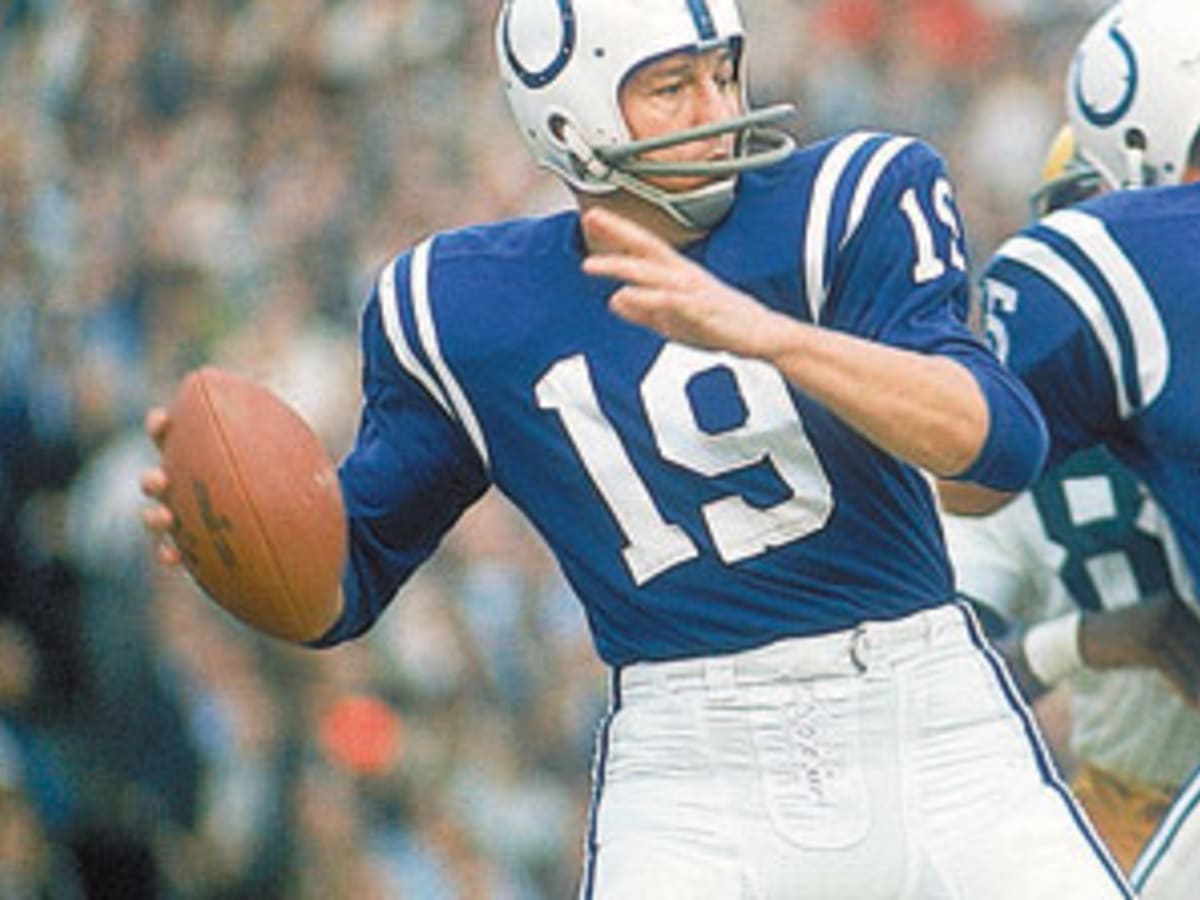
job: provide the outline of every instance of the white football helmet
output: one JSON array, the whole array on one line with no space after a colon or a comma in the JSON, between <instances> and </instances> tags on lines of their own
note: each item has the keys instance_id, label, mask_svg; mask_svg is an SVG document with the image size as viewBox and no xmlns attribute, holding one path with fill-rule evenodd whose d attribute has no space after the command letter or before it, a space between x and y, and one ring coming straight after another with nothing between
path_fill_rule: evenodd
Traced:
<instances>
[{"instance_id":1,"label":"white football helmet","mask_svg":"<svg viewBox=\"0 0 1200 900\"><path fill-rule=\"evenodd\" d=\"M504 91L516 122L536 161L582 192L600 194L625 189L666 210L677 221L691 229L708 230L730 209L737 173L775 163L790 153L795 143L786 133L762 127L792 113L790 105L775 106L695 129L644 141L632 142L619 103L619 91L626 77L641 64L680 50L704 50L729 44L734 46L746 109L742 23L736 0L505 0L496 25L496 48ZM730 132L739 133L739 151L729 160L683 163L650 162L639 158L642 153ZM643 176L699 176L717 179L693 190L670 192L647 182Z\"/></svg>"},{"instance_id":2,"label":"white football helmet","mask_svg":"<svg viewBox=\"0 0 1200 900\"><path fill-rule=\"evenodd\" d=\"M1178 183L1187 166L1190 150L1200 128L1200 7L1195 0L1121 0L1091 27L1076 51L1067 80L1067 112L1083 159L1095 167L1111 188Z\"/></svg>"}]
</instances>

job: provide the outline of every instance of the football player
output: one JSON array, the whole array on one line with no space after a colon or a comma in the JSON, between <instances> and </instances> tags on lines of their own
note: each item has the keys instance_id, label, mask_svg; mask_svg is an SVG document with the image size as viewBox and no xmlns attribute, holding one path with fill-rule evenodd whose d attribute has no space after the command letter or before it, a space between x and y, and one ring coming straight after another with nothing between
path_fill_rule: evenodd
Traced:
<instances>
[{"instance_id":1,"label":"football player","mask_svg":"<svg viewBox=\"0 0 1200 900\"><path fill-rule=\"evenodd\" d=\"M495 485L525 513L550 545L585 608L599 654L612 669L612 703L598 742L583 898L1038 898L1131 896L1122 876L1060 783L1025 709L965 607L956 604L935 502L924 471L981 482L998 491L1023 489L1040 471L1046 435L1032 398L965 325L967 259L952 186L936 153L916 140L864 131L799 150L774 125L787 110L748 108L746 41L736 0L507 0L498 17L496 41L504 93L536 160L574 188L581 210L439 234L386 264L362 317L365 400L358 440L340 468L351 544L342 618L318 645L348 640L367 630L464 509ZM158 506L147 515L154 530L169 528L170 513ZM167 487L159 470L143 481L153 497ZM149 419L154 435L167 425L160 411Z\"/></svg>"},{"instance_id":2,"label":"football player","mask_svg":"<svg viewBox=\"0 0 1200 900\"><path fill-rule=\"evenodd\" d=\"M1071 704L1070 748L1079 764L1070 784L1104 841L1127 872L1200 757L1200 714L1193 706L1200 683L1200 621L1175 597L1161 536L1161 514L1142 486L1105 449L1086 449L1044 474L1030 491L988 517L945 516L944 527L959 592L1001 616L995 639L1029 699L1064 681L1069 681ZM1041 216L1082 201L1103 188L1097 171L1079 158L1069 124L1055 137L1032 206ZM1059 633L1075 637L1058 656ZM1006 335L996 334L994 341L1007 356ZM991 284L992 303L1004 288Z\"/></svg>"},{"instance_id":3,"label":"football player","mask_svg":"<svg viewBox=\"0 0 1200 900\"><path fill-rule=\"evenodd\" d=\"M1106 187L1101 196L1051 214L1003 244L985 272L994 330L1011 366L1036 395L1051 431L1051 468L1085 447L1103 446L1143 482L1165 514L1164 545L1172 576L1171 589L1195 610L1200 569L1200 401L1200 269L1200 67L1200 16L1189 0L1129 0L1114 6L1091 27L1075 54L1067 80L1067 109L1081 158ZM1188 821L1186 801L1162 825L1174 837L1153 839L1136 871L1147 896L1191 897L1200 881L1200 847L1186 839L1200 828ZM1033 644L1022 642L1044 672L1061 672L1077 666L1082 646L1086 657L1088 616L1071 616L1041 629ZM996 508L1008 498L958 484L942 492L950 509L977 513ZM1155 885L1156 872L1188 885L1181 894ZM1185 679L1179 684L1194 702L1197 689ZM1188 634L1194 623L1177 619L1178 627ZM1094 506L1080 518L1094 518L1101 507Z\"/></svg>"}]
</instances>

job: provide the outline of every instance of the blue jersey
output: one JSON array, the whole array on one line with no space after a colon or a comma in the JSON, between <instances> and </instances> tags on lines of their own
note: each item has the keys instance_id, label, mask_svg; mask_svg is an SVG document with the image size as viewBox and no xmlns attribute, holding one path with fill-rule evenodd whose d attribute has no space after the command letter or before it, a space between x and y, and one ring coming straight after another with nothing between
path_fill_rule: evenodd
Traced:
<instances>
[{"instance_id":1,"label":"blue jersey","mask_svg":"<svg viewBox=\"0 0 1200 900\"><path fill-rule=\"evenodd\" d=\"M872 445L762 362L685 347L614 316L606 305L617 284L585 275L578 215L574 212L441 234L387 265L362 319L365 403L358 441L340 469L351 529L352 558L344 581L347 611L323 644L364 631L468 504L494 484L525 514L547 542L585 609L599 653L609 665L736 651L784 637L830 632L870 619L891 619L943 602L953 591L932 495L923 474ZM967 295L960 225L942 163L929 148L912 140L863 133L808 148L766 171L742 176L734 209L718 228L685 251L719 277L787 315L900 347L962 359L985 385L1016 382L964 325Z\"/></svg>"},{"instance_id":2,"label":"blue jersey","mask_svg":"<svg viewBox=\"0 0 1200 900\"><path fill-rule=\"evenodd\" d=\"M1200 566L1200 184L1174 187L1115 192L1050 216L1006 242L989 265L984 278L992 332L1004 357L1038 399L1051 430L1051 465L1083 447L1103 444L1142 480L1165 511L1186 567L1180 566L1180 590L1194 595L1193 581Z\"/></svg>"}]
</instances>

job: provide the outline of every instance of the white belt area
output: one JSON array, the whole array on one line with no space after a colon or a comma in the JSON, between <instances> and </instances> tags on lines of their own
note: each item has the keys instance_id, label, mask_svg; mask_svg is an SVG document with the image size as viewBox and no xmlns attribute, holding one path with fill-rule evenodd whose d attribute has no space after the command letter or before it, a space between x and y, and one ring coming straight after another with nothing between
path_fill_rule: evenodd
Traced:
<instances>
[{"instance_id":1,"label":"white belt area","mask_svg":"<svg viewBox=\"0 0 1200 900\"><path fill-rule=\"evenodd\" d=\"M912 655L929 646L949 640L961 641L967 637L969 609L957 603L949 603L894 620L865 622L851 629L814 636L785 638L760 647L728 654L667 661L637 663L620 669L617 675L622 691L664 687L682 689L705 687L764 684L793 679L800 680L861 674L884 662Z\"/></svg>"}]
</instances>

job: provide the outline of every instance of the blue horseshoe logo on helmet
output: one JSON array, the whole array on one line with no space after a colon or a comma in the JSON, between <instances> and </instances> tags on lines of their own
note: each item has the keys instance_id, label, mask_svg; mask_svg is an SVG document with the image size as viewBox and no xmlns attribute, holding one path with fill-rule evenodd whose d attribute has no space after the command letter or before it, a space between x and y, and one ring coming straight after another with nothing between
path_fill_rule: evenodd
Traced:
<instances>
[{"instance_id":1,"label":"blue horseshoe logo on helmet","mask_svg":"<svg viewBox=\"0 0 1200 900\"><path fill-rule=\"evenodd\" d=\"M575 49L577 41L577 30L575 14L570 0L557 0L562 28L561 32L562 36L559 49L555 57L547 67L537 71L528 70L519 60L511 42L511 17L514 4L508 3L504 13L503 32L504 52L513 70L524 84L531 89L538 89L550 83L558 76L569 61Z\"/></svg>"},{"instance_id":2,"label":"blue horseshoe logo on helmet","mask_svg":"<svg viewBox=\"0 0 1200 900\"><path fill-rule=\"evenodd\" d=\"M1116 123L1129 111L1137 92L1139 77L1138 63L1132 46L1127 39L1118 29L1119 22L1115 22L1107 33L1124 58L1127 70L1125 91L1118 101L1108 110L1102 110L1089 103L1085 97L1082 82L1083 57L1077 60L1074 70L1073 85L1075 100L1087 121L1098 127L1108 127Z\"/></svg>"}]
</instances>

